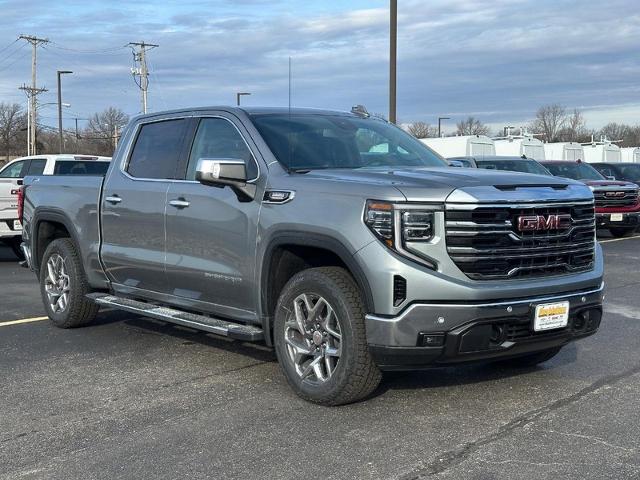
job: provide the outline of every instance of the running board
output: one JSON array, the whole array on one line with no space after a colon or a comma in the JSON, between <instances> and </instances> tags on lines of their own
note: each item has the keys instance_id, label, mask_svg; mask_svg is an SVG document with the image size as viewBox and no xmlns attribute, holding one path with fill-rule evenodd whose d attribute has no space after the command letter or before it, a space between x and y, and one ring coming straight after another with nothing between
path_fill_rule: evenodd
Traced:
<instances>
[{"instance_id":1,"label":"running board","mask_svg":"<svg viewBox=\"0 0 640 480\"><path fill-rule=\"evenodd\" d=\"M118 309L192 328L243 341L259 341L264 338L263 330L258 327L236 323L207 316L190 313L171 308L103 293L91 293L86 296L99 305L109 306Z\"/></svg>"}]
</instances>

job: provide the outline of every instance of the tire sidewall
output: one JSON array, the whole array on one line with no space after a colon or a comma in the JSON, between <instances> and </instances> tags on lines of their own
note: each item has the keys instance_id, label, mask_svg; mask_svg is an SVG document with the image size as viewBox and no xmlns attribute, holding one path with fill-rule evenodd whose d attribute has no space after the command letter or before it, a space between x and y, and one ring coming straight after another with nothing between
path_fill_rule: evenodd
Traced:
<instances>
[{"instance_id":1,"label":"tire sidewall","mask_svg":"<svg viewBox=\"0 0 640 480\"><path fill-rule=\"evenodd\" d=\"M43 302L46 312L50 319L55 325L62 326L66 324L70 319L71 313L74 307L73 303L77 294L76 290L79 283L78 273L78 267L75 263L74 253L66 240L59 239L52 242L45 251L40 269L40 289ZM48 275L47 262L55 254L60 255L63 259L66 271L69 276L69 294L67 308L62 312L54 312L49 304L48 297L45 287L45 280Z\"/></svg>"},{"instance_id":2,"label":"tire sidewall","mask_svg":"<svg viewBox=\"0 0 640 480\"><path fill-rule=\"evenodd\" d=\"M274 341L277 357L288 381L294 389L309 399L321 402L336 396L342 391L354 369L354 334L352 313L348 303L339 288L327 277L317 272L309 271L304 271L295 275L284 288L277 305L274 326ZM302 293L322 296L332 307L340 323L341 333L341 355L336 368L331 378L322 384L314 385L300 378L289 356L284 339L285 323L289 315L292 315L293 300Z\"/></svg>"}]
</instances>

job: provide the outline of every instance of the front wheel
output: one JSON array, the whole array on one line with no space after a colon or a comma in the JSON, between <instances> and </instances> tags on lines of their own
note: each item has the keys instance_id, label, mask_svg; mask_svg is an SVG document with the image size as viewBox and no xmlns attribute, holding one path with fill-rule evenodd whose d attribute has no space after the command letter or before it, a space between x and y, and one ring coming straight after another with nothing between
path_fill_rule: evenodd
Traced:
<instances>
[{"instance_id":1,"label":"front wheel","mask_svg":"<svg viewBox=\"0 0 640 480\"><path fill-rule=\"evenodd\" d=\"M360 291L346 270L336 267L322 267L305 270L293 276L283 289L277 304L274 326L274 342L278 359L288 383L299 396L309 401L324 405L338 405L350 403L364 398L373 392L381 380L381 374L370 354L366 340L364 318L365 310Z\"/></svg>"},{"instance_id":2,"label":"front wheel","mask_svg":"<svg viewBox=\"0 0 640 480\"><path fill-rule=\"evenodd\" d=\"M611 227L613 228L609 228L610 233L616 238L620 238L629 236L635 231L636 227Z\"/></svg>"},{"instance_id":3,"label":"front wheel","mask_svg":"<svg viewBox=\"0 0 640 480\"><path fill-rule=\"evenodd\" d=\"M94 303L86 298L86 294L91 292L81 262L79 254L74 243L69 238L59 238L49 244L45 251L40 268L40 280L41 294L45 309L49 317L55 326L62 328L69 328L87 325L96 317L99 307Z\"/></svg>"}]
</instances>

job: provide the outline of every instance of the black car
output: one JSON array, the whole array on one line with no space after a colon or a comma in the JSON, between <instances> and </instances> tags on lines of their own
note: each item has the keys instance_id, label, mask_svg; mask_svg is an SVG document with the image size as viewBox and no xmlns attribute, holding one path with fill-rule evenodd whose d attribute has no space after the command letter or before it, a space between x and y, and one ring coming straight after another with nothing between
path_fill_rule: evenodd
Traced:
<instances>
[{"instance_id":1,"label":"black car","mask_svg":"<svg viewBox=\"0 0 640 480\"><path fill-rule=\"evenodd\" d=\"M608 178L612 177L617 180L622 180L632 182L640 185L640 164L632 163L592 163L591 165L599 172L603 175Z\"/></svg>"},{"instance_id":2,"label":"black car","mask_svg":"<svg viewBox=\"0 0 640 480\"><path fill-rule=\"evenodd\" d=\"M549 176L551 174L545 167L535 160L530 158L514 156L465 156L461 157L456 157L446 158L451 166L471 168L475 168L530 173Z\"/></svg>"}]
</instances>

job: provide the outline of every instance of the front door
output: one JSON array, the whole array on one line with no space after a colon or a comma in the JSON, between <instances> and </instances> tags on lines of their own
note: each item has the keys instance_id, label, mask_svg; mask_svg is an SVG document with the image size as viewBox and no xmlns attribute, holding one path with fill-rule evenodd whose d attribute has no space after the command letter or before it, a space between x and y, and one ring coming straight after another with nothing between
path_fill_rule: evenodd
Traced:
<instances>
[{"instance_id":1,"label":"front door","mask_svg":"<svg viewBox=\"0 0 640 480\"><path fill-rule=\"evenodd\" d=\"M147 291L166 293L167 283L165 272L165 216L167 201L167 192L176 175L189 120L180 118L143 124L139 127L132 151L119 168L114 168L105 182L102 200L102 247L101 256L108 275L119 291L126 290L132 293Z\"/></svg>"},{"instance_id":2,"label":"front door","mask_svg":"<svg viewBox=\"0 0 640 480\"><path fill-rule=\"evenodd\" d=\"M201 118L189 155L184 181L172 183L167 194L167 254L166 263L169 293L183 299L189 303L225 316L249 319L255 314L254 297L255 287L254 282L257 221L261 196L260 191L253 202L241 202L230 187L220 188L201 184L195 181L196 163L201 158L229 158L246 160L248 179L258 179L259 169L254 156L239 129L230 118L220 116Z\"/></svg>"}]
</instances>

